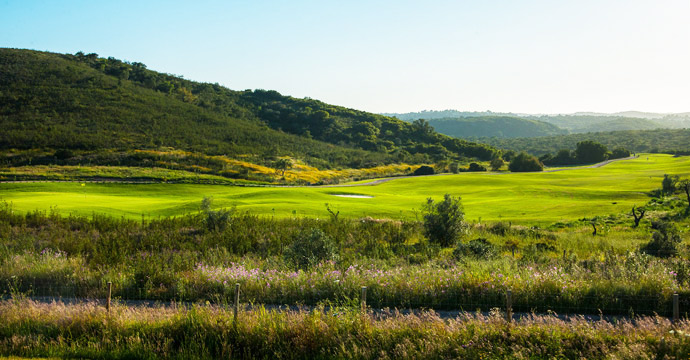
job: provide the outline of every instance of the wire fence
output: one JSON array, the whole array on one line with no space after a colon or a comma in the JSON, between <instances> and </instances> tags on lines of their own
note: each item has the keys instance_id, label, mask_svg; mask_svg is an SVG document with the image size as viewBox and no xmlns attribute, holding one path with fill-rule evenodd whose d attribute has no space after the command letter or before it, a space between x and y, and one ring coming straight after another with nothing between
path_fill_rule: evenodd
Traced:
<instances>
[{"instance_id":1,"label":"wire fence","mask_svg":"<svg viewBox=\"0 0 690 360\"><path fill-rule=\"evenodd\" d=\"M674 293L671 289L653 294L592 294L536 293L508 288L487 292L423 293L408 293L386 290L379 287L337 288L328 291L312 290L299 292L292 289L272 289L268 286L260 291L255 288L244 290L241 284L228 284L191 295L188 290L124 287L109 283L103 283L98 286L82 287L74 285L49 281L35 281L30 283L10 282L0 286L0 296L5 299L23 297L46 301L58 301L75 302L96 300L103 303L113 300L149 304L170 302L205 303L224 305L237 303L273 306L313 306L323 304L331 306L364 306L371 309L395 309L404 310L428 309L448 311L485 312L498 308L508 313L529 313L540 314L617 316L658 315L677 319L681 316L687 318L690 311L690 292Z\"/></svg>"}]
</instances>

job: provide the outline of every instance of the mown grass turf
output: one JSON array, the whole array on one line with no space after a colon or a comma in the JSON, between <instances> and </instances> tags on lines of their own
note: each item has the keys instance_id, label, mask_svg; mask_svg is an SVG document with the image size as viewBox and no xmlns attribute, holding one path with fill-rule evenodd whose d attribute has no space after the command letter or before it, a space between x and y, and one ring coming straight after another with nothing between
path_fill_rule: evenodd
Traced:
<instances>
[{"instance_id":1,"label":"mown grass turf","mask_svg":"<svg viewBox=\"0 0 690 360\"><path fill-rule=\"evenodd\" d=\"M627 211L634 205L643 205L649 200L648 192L660 187L663 174L690 175L690 157L656 155L643 155L636 159L616 162L597 168L583 168L541 173L470 173L397 179L374 186L330 187L243 187L212 185L174 184L110 184L48 183L0 183L0 199L11 203L16 211L46 210L53 207L60 213L90 214L94 212L134 218L144 215L153 217L178 215L197 210L203 197L214 197L214 207L236 207L253 213L280 217L297 216L328 217L324 204L328 203L344 217L409 218L421 217L418 210L428 197L439 199L446 193L462 197L467 219L473 221L480 219L494 221L501 220L527 224L541 224ZM368 199L336 197L332 194L358 194L374 196Z\"/></svg>"}]
</instances>

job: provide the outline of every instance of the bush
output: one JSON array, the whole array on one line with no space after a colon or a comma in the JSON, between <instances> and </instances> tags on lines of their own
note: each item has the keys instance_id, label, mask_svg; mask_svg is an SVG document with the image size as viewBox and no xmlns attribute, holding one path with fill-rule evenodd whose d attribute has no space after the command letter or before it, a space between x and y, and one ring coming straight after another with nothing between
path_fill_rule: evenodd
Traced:
<instances>
[{"instance_id":1,"label":"bush","mask_svg":"<svg viewBox=\"0 0 690 360\"><path fill-rule=\"evenodd\" d=\"M596 142L590 140L586 140L578 143L575 152L575 157L579 163L595 163L599 162L604 161L608 158L608 150L606 146Z\"/></svg>"},{"instance_id":2,"label":"bush","mask_svg":"<svg viewBox=\"0 0 690 360\"><path fill-rule=\"evenodd\" d=\"M232 219L234 213L234 209L229 210L225 209L215 210L211 210L212 198L210 197L205 197L202 201L201 208L205 215L204 222L208 231L223 232L230 223Z\"/></svg>"},{"instance_id":3,"label":"bush","mask_svg":"<svg viewBox=\"0 0 690 360\"><path fill-rule=\"evenodd\" d=\"M524 172L539 171L543 171L543 165L536 157L529 155L525 152L521 152L510 161L509 168L510 172Z\"/></svg>"},{"instance_id":4,"label":"bush","mask_svg":"<svg viewBox=\"0 0 690 360\"><path fill-rule=\"evenodd\" d=\"M510 232L511 228L510 224L502 222L498 222L498 223L493 224L486 229L490 232L497 235L504 236Z\"/></svg>"},{"instance_id":5,"label":"bush","mask_svg":"<svg viewBox=\"0 0 690 360\"><path fill-rule=\"evenodd\" d=\"M479 238L469 241L467 244L459 243L454 251L454 256L459 259L460 258L470 256L479 259L490 259L496 257L497 253L497 247L483 238Z\"/></svg>"},{"instance_id":6,"label":"bush","mask_svg":"<svg viewBox=\"0 0 690 360\"><path fill-rule=\"evenodd\" d=\"M631 155L630 151L624 148L617 148L615 149L614 149L609 157L611 159L616 159L629 157Z\"/></svg>"},{"instance_id":7,"label":"bush","mask_svg":"<svg viewBox=\"0 0 690 360\"><path fill-rule=\"evenodd\" d=\"M451 162L448 166L448 168L450 172L455 174L459 173L459 164L456 162Z\"/></svg>"},{"instance_id":8,"label":"bush","mask_svg":"<svg viewBox=\"0 0 690 360\"><path fill-rule=\"evenodd\" d=\"M490 163L491 170L493 171L497 171L501 169L505 164L504 160L499 157L495 157L497 158L492 159Z\"/></svg>"},{"instance_id":9,"label":"bush","mask_svg":"<svg viewBox=\"0 0 690 360\"><path fill-rule=\"evenodd\" d=\"M461 197L454 198L449 194L445 194L443 202L435 203L433 199L429 198L423 208L424 214L424 220L423 225L424 229L424 233L431 243L437 244L444 247L453 246L465 231L467 226L464 222L464 214L461 203Z\"/></svg>"},{"instance_id":10,"label":"bush","mask_svg":"<svg viewBox=\"0 0 690 360\"><path fill-rule=\"evenodd\" d=\"M672 175L664 174L664 177L662 181L662 189L663 193L668 194L673 194L676 190L676 186L679 180L679 176L677 175Z\"/></svg>"},{"instance_id":11,"label":"bush","mask_svg":"<svg viewBox=\"0 0 690 360\"><path fill-rule=\"evenodd\" d=\"M648 243L642 246L641 251L651 255L664 258L674 256L678 253L678 245L680 244L681 240L677 230L673 224L665 221L655 221L652 223L652 227L655 231L652 235L652 240Z\"/></svg>"},{"instance_id":12,"label":"bush","mask_svg":"<svg viewBox=\"0 0 690 360\"><path fill-rule=\"evenodd\" d=\"M433 168L434 167L423 165L416 169L413 174L417 176L420 175L433 175L435 172Z\"/></svg>"},{"instance_id":13,"label":"bush","mask_svg":"<svg viewBox=\"0 0 690 360\"><path fill-rule=\"evenodd\" d=\"M285 259L299 268L305 269L325 261L334 260L338 260L338 250L334 241L321 230L317 228L313 228L308 230L304 230L296 236L291 246L286 251L284 255Z\"/></svg>"},{"instance_id":14,"label":"bush","mask_svg":"<svg viewBox=\"0 0 690 360\"><path fill-rule=\"evenodd\" d=\"M468 171L472 172L476 172L487 171L487 168L480 164L472 162L469 166L469 167Z\"/></svg>"}]
</instances>

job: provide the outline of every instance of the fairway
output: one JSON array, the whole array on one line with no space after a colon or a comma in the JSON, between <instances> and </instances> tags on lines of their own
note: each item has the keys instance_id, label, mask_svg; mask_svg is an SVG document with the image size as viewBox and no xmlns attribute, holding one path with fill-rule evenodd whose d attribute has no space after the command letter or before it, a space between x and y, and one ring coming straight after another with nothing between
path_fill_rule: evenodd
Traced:
<instances>
[{"instance_id":1,"label":"fairway","mask_svg":"<svg viewBox=\"0 0 690 360\"><path fill-rule=\"evenodd\" d=\"M216 185L170 184L96 184L88 183L84 186L78 183L0 183L0 200L10 203L16 211L48 210L52 208L63 214L89 215L99 213L130 218L175 216L197 211L203 197L213 197L215 207L235 207L239 210L275 217L303 216L328 218L325 202L344 217L357 218L367 216L375 218L410 219L421 218L420 208L428 197L439 199L446 193L462 197L467 220L509 221L526 224L542 224L627 211L634 205L644 205L649 199L647 192L659 188L664 174L690 175L690 157L677 157L655 154L641 156L636 159L615 162L599 168L583 168L541 173L467 173L448 175L402 178L371 186L329 187L247 187ZM332 196L335 194L366 195L372 198Z\"/></svg>"}]
</instances>

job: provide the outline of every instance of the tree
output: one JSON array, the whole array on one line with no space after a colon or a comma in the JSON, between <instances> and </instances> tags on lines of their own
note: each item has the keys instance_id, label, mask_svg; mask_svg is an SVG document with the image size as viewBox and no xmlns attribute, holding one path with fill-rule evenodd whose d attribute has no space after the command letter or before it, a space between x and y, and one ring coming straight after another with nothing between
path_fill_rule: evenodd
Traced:
<instances>
[{"instance_id":1,"label":"tree","mask_svg":"<svg viewBox=\"0 0 690 360\"><path fill-rule=\"evenodd\" d=\"M504 160L502 158L498 157L492 159L490 163L491 170L494 171L499 171L505 164Z\"/></svg>"},{"instance_id":2,"label":"tree","mask_svg":"<svg viewBox=\"0 0 690 360\"><path fill-rule=\"evenodd\" d=\"M678 231L672 223L664 221L654 221L651 228L655 230L652 236L652 240L648 243L642 246L641 250L646 253L659 257L670 257L676 255L678 251L677 247L681 240Z\"/></svg>"},{"instance_id":3,"label":"tree","mask_svg":"<svg viewBox=\"0 0 690 360\"><path fill-rule=\"evenodd\" d=\"M551 163L553 165L571 165L576 163L576 159L574 155L570 150L566 149L562 149L558 151L558 153L552 158Z\"/></svg>"},{"instance_id":4,"label":"tree","mask_svg":"<svg viewBox=\"0 0 690 360\"><path fill-rule=\"evenodd\" d=\"M688 206L690 209L690 179L683 179L679 181L678 180L677 187L678 189L685 192L688 202Z\"/></svg>"},{"instance_id":5,"label":"tree","mask_svg":"<svg viewBox=\"0 0 690 360\"><path fill-rule=\"evenodd\" d=\"M435 173L434 168L430 166L422 165L413 172L413 175L419 176L420 175L432 175Z\"/></svg>"},{"instance_id":6,"label":"tree","mask_svg":"<svg viewBox=\"0 0 690 360\"><path fill-rule=\"evenodd\" d=\"M483 165L473 162L474 163L470 163L468 170L468 171L473 172L477 172L486 171L487 169Z\"/></svg>"},{"instance_id":7,"label":"tree","mask_svg":"<svg viewBox=\"0 0 690 360\"><path fill-rule=\"evenodd\" d=\"M577 147L575 151L575 157L579 163L595 163L599 162L604 161L608 158L608 150L606 146L596 142L589 140L585 140L577 143Z\"/></svg>"},{"instance_id":8,"label":"tree","mask_svg":"<svg viewBox=\"0 0 690 360\"><path fill-rule=\"evenodd\" d=\"M522 172L539 171L543 171L543 164L535 157L524 152L521 152L512 159L509 164L509 170L512 172Z\"/></svg>"},{"instance_id":9,"label":"tree","mask_svg":"<svg viewBox=\"0 0 690 360\"><path fill-rule=\"evenodd\" d=\"M292 168L293 164L292 160L288 158L280 158L274 163L274 167L277 169L282 171L281 173L281 177L284 177L285 171L291 168Z\"/></svg>"},{"instance_id":10,"label":"tree","mask_svg":"<svg viewBox=\"0 0 690 360\"><path fill-rule=\"evenodd\" d=\"M673 194L676 190L676 186L679 180L679 176L678 175L674 175L664 174L664 177L662 181L662 192L666 194Z\"/></svg>"},{"instance_id":11,"label":"tree","mask_svg":"<svg viewBox=\"0 0 690 360\"><path fill-rule=\"evenodd\" d=\"M614 149L609 157L611 159L616 159L630 157L631 154L629 150L628 150L624 148L620 147Z\"/></svg>"},{"instance_id":12,"label":"tree","mask_svg":"<svg viewBox=\"0 0 690 360\"><path fill-rule=\"evenodd\" d=\"M632 227L638 227L639 225L639 223L644 216L645 214L645 210L640 208L637 209L637 213L634 205L632 208L632 214L634 218L634 226ZM639 216L638 214L639 212Z\"/></svg>"},{"instance_id":13,"label":"tree","mask_svg":"<svg viewBox=\"0 0 690 360\"><path fill-rule=\"evenodd\" d=\"M464 222L464 214L460 197L455 198L449 194L445 194L443 201L436 203L432 198L428 198L426 203L423 207L424 215L423 228L424 226L424 234L430 241L443 247L453 246L466 231L467 226Z\"/></svg>"}]
</instances>

